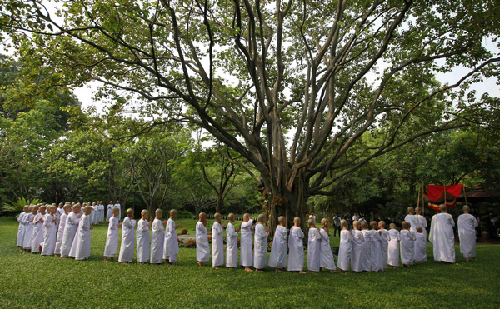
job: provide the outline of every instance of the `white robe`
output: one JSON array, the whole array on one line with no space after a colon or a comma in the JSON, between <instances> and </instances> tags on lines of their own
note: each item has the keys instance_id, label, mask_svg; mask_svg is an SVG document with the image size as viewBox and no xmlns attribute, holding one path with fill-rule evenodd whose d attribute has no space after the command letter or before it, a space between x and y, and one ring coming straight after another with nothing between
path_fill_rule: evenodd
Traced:
<instances>
[{"instance_id":1,"label":"white robe","mask_svg":"<svg viewBox=\"0 0 500 309\"><path fill-rule=\"evenodd\" d=\"M237 238L238 234L236 231L232 223L230 221L227 225L226 232L227 245L226 254L226 267L229 267L234 268L238 266L238 261Z\"/></svg>"},{"instance_id":2,"label":"white robe","mask_svg":"<svg viewBox=\"0 0 500 309\"><path fill-rule=\"evenodd\" d=\"M112 204L108 204L107 207L107 215L106 222L109 222L109 219L113 216L112 214L112 210L113 206Z\"/></svg>"},{"instance_id":3,"label":"white robe","mask_svg":"<svg viewBox=\"0 0 500 309\"><path fill-rule=\"evenodd\" d=\"M43 215L39 213L34 217L33 222L33 233L31 245L31 252L34 253L38 253L40 252L39 247L39 245L41 245L43 241L43 221L42 222L38 222L38 221L41 217L42 219L43 220L45 215Z\"/></svg>"},{"instance_id":4,"label":"white robe","mask_svg":"<svg viewBox=\"0 0 500 309\"><path fill-rule=\"evenodd\" d=\"M79 230L76 237L77 238L76 249L75 260L86 260L90 256L91 248L91 220L92 218L88 215L84 214L81 219L80 226Z\"/></svg>"},{"instance_id":5,"label":"white robe","mask_svg":"<svg viewBox=\"0 0 500 309\"><path fill-rule=\"evenodd\" d=\"M255 227L254 246L255 246L254 251L254 267L259 270L264 268L267 264L267 233L265 227L261 223L257 223Z\"/></svg>"},{"instance_id":6,"label":"white robe","mask_svg":"<svg viewBox=\"0 0 500 309\"><path fill-rule=\"evenodd\" d=\"M25 228L23 238L23 249L31 249L31 244L33 233L33 223L32 221L35 215L32 214L32 213L28 213L24 216L23 221L25 224Z\"/></svg>"},{"instance_id":7,"label":"white robe","mask_svg":"<svg viewBox=\"0 0 500 309\"><path fill-rule=\"evenodd\" d=\"M59 223L59 224L57 228L56 245L54 250L54 254L61 254L62 241L67 220L68 214L64 213L60 216Z\"/></svg>"},{"instance_id":8,"label":"white robe","mask_svg":"<svg viewBox=\"0 0 500 309\"><path fill-rule=\"evenodd\" d=\"M253 265L252 242L252 229L251 231L252 223L251 219L247 222L242 222L241 228L240 249L240 262L242 266L246 267L250 267Z\"/></svg>"},{"instance_id":9,"label":"white robe","mask_svg":"<svg viewBox=\"0 0 500 309\"><path fill-rule=\"evenodd\" d=\"M82 223L83 215L79 218L79 221L74 238L72 244L71 249L68 255L70 257L76 257L77 247L78 240L78 236L82 227Z\"/></svg>"},{"instance_id":10,"label":"white robe","mask_svg":"<svg viewBox=\"0 0 500 309\"><path fill-rule=\"evenodd\" d=\"M107 236L104 253L103 256L108 257L112 257L114 258L118 250L118 229L117 225L119 224L118 219L117 217L110 217L109 220L107 232Z\"/></svg>"},{"instance_id":11,"label":"white robe","mask_svg":"<svg viewBox=\"0 0 500 309\"><path fill-rule=\"evenodd\" d=\"M364 244L365 240L362 231L352 229L352 247L351 264L351 268L353 272L362 272L363 270L363 249L365 245Z\"/></svg>"},{"instance_id":12,"label":"white robe","mask_svg":"<svg viewBox=\"0 0 500 309\"><path fill-rule=\"evenodd\" d=\"M418 220L416 215L412 215L408 214L403 220L410 223L410 231L416 233L416 230L417 226L421 226L421 224L419 220Z\"/></svg>"},{"instance_id":13,"label":"white robe","mask_svg":"<svg viewBox=\"0 0 500 309\"><path fill-rule=\"evenodd\" d=\"M476 218L470 214L463 213L459 216L457 220L457 224L458 234L460 242L460 251L464 258L472 258L476 256L476 231L475 229L478 225Z\"/></svg>"},{"instance_id":14,"label":"white robe","mask_svg":"<svg viewBox=\"0 0 500 309\"><path fill-rule=\"evenodd\" d=\"M338 256L337 267L343 271L347 271L349 270L349 266L352 248L352 235L350 231L346 230L342 230L340 234L340 241L339 252Z\"/></svg>"},{"instance_id":15,"label":"white robe","mask_svg":"<svg viewBox=\"0 0 500 309\"><path fill-rule=\"evenodd\" d=\"M132 262L133 258L135 244L134 229L136 225L136 221L132 220L128 217L125 217L122 224L122 239L118 262L123 262L128 263Z\"/></svg>"},{"instance_id":16,"label":"white robe","mask_svg":"<svg viewBox=\"0 0 500 309\"><path fill-rule=\"evenodd\" d=\"M114 207L117 207L119 210L118 220L121 221L122 219L122 214L121 205L119 204L115 204ZM134 221L135 223L135 220Z\"/></svg>"},{"instance_id":17,"label":"white robe","mask_svg":"<svg viewBox=\"0 0 500 309\"><path fill-rule=\"evenodd\" d=\"M287 267L287 271L302 271L304 262L304 258L303 243L304 234L300 227L291 227L290 234L288 240L289 254Z\"/></svg>"},{"instance_id":18,"label":"white robe","mask_svg":"<svg viewBox=\"0 0 500 309\"><path fill-rule=\"evenodd\" d=\"M386 229L382 229L378 230L381 232L381 249L382 257L380 265L383 269L387 268L388 254L388 233Z\"/></svg>"},{"instance_id":19,"label":"white robe","mask_svg":"<svg viewBox=\"0 0 500 309\"><path fill-rule=\"evenodd\" d=\"M273 240L270 257L269 256L268 266L276 268L285 268L287 265L287 228L284 226L277 226L275 234Z\"/></svg>"},{"instance_id":20,"label":"white robe","mask_svg":"<svg viewBox=\"0 0 500 309\"><path fill-rule=\"evenodd\" d=\"M364 239L365 240L363 244L362 263L362 270L365 271L370 272L371 270L371 266L372 254L371 249L373 238L372 240L372 235L369 230L362 230L363 235Z\"/></svg>"},{"instance_id":21,"label":"white robe","mask_svg":"<svg viewBox=\"0 0 500 309\"><path fill-rule=\"evenodd\" d=\"M425 235L422 233L418 233L418 231L415 235L416 239L414 243L414 261L417 262L422 262L427 261L427 253L426 255L427 247L427 241Z\"/></svg>"},{"instance_id":22,"label":"white robe","mask_svg":"<svg viewBox=\"0 0 500 309\"><path fill-rule=\"evenodd\" d=\"M138 221L137 228L137 263L146 263L149 261L150 247L150 237L149 228L147 224L147 220L142 219Z\"/></svg>"},{"instance_id":23,"label":"white robe","mask_svg":"<svg viewBox=\"0 0 500 309\"><path fill-rule=\"evenodd\" d=\"M210 260L210 250L208 241L207 236L207 229L203 224L202 222L197 222L196 227L196 238L197 258L197 262L206 262Z\"/></svg>"},{"instance_id":24,"label":"white robe","mask_svg":"<svg viewBox=\"0 0 500 309\"><path fill-rule=\"evenodd\" d=\"M152 230L151 253L151 264L161 264L163 255L164 245L164 238L163 225L161 220L154 218L152 225Z\"/></svg>"},{"instance_id":25,"label":"white robe","mask_svg":"<svg viewBox=\"0 0 500 309\"><path fill-rule=\"evenodd\" d=\"M417 226L421 226L422 228L422 232L426 239L427 239L427 221L425 217L421 215L415 215L415 219Z\"/></svg>"},{"instance_id":26,"label":"white robe","mask_svg":"<svg viewBox=\"0 0 500 309\"><path fill-rule=\"evenodd\" d=\"M73 212L70 212L67 217L66 221L66 225L64 230L62 242L61 247L61 257L68 257L71 251L73 242L74 239L77 231L80 220L77 215Z\"/></svg>"},{"instance_id":27,"label":"white robe","mask_svg":"<svg viewBox=\"0 0 500 309\"><path fill-rule=\"evenodd\" d=\"M54 253L56 242L57 230L57 226L55 222L53 222L54 217L52 215L48 214L45 219L45 220L43 224L44 233L44 238L42 246L42 250L41 254L44 255L53 255Z\"/></svg>"},{"instance_id":28,"label":"white robe","mask_svg":"<svg viewBox=\"0 0 500 309\"><path fill-rule=\"evenodd\" d=\"M390 265L394 267L398 267L399 265L399 251L400 233L395 229L391 229L388 231L387 238L388 242L387 257L387 261L388 265Z\"/></svg>"},{"instance_id":29,"label":"white robe","mask_svg":"<svg viewBox=\"0 0 500 309\"><path fill-rule=\"evenodd\" d=\"M317 228L309 228L308 235L307 259L307 267L308 271L319 272L320 268L321 256L321 236Z\"/></svg>"},{"instance_id":30,"label":"white robe","mask_svg":"<svg viewBox=\"0 0 500 309\"><path fill-rule=\"evenodd\" d=\"M179 251L178 246L177 235L177 231L175 223L170 217L167 222L165 234L164 247L163 258L171 263L177 262L177 255Z\"/></svg>"},{"instance_id":31,"label":"white robe","mask_svg":"<svg viewBox=\"0 0 500 309\"><path fill-rule=\"evenodd\" d=\"M223 265L224 263L223 239L223 230L219 222L214 222L212 226L212 267L218 267Z\"/></svg>"},{"instance_id":32,"label":"white robe","mask_svg":"<svg viewBox=\"0 0 500 309\"><path fill-rule=\"evenodd\" d=\"M414 253L414 243L416 239L415 235L414 233L407 230L402 230L400 233L401 242L400 247L400 252L401 256L402 264L407 265L413 265Z\"/></svg>"},{"instance_id":33,"label":"white robe","mask_svg":"<svg viewBox=\"0 0 500 309\"><path fill-rule=\"evenodd\" d=\"M381 237L380 233L376 230L370 230L372 242L371 240L371 271L376 272L381 271L383 270L382 265L382 260Z\"/></svg>"},{"instance_id":34,"label":"white robe","mask_svg":"<svg viewBox=\"0 0 500 309\"><path fill-rule=\"evenodd\" d=\"M330 245L330 240L328 234L325 229L321 228L319 232L321 236L321 252L320 267L325 268L331 270L336 270L334 259Z\"/></svg>"},{"instance_id":35,"label":"white robe","mask_svg":"<svg viewBox=\"0 0 500 309\"><path fill-rule=\"evenodd\" d=\"M454 237L453 228L455 224L451 215L447 213L440 213L432 217L431 231L429 235L429 239L433 245L434 260L439 261L453 263L455 262L455 258Z\"/></svg>"},{"instance_id":36,"label":"white robe","mask_svg":"<svg viewBox=\"0 0 500 309\"><path fill-rule=\"evenodd\" d=\"M18 223L19 223L18 227L17 238L17 245L18 247L22 247L23 243L24 231L25 230L24 226L23 219L26 214L24 211L22 212L21 212L17 218Z\"/></svg>"}]
</instances>

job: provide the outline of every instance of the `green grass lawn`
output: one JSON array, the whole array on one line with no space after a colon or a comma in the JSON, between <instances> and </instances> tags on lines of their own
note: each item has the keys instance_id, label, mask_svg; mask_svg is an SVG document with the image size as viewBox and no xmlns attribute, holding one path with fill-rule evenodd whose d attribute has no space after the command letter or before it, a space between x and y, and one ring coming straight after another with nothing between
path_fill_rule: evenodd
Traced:
<instances>
[{"instance_id":1,"label":"green grass lawn","mask_svg":"<svg viewBox=\"0 0 500 309\"><path fill-rule=\"evenodd\" d=\"M213 270L209 267L200 268L196 267L196 250L191 248L180 248L177 265L171 267L133 264L103 263L102 258L106 236L106 225L102 223L92 231L92 251L89 261L79 261L19 253L16 244L17 222L10 218L0 218L0 306L7 308L32 307L42 308L53 307L114 307L118 308L143 307L172 307L176 308L209 307L310 307L314 308L341 307L375 308L390 307L463 307L500 308L500 281L498 277L500 270L500 245L482 245L477 248L478 263L467 263L457 254L458 264L446 265L431 261L408 269L389 270L385 273L340 274L322 273L301 275L296 273L275 273L269 267L265 273L247 273L241 270L223 269ZM196 222L192 220L177 220L193 234ZM432 247L428 246L428 255L432 261ZM338 245L338 238L332 238L332 245Z\"/></svg>"}]
</instances>

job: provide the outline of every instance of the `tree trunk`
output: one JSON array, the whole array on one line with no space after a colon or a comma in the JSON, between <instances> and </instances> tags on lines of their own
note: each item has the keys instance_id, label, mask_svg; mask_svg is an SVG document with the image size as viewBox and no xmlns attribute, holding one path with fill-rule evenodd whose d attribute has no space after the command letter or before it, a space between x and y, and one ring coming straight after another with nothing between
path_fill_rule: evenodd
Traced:
<instances>
[{"instance_id":1,"label":"tree trunk","mask_svg":"<svg viewBox=\"0 0 500 309\"><path fill-rule=\"evenodd\" d=\"M224 202L223 196L223 192L222 191L218 191L220 192L217 192L217 197L216 212L221 213L222 213L222 209Z\"/></svg>"}]
</instances>

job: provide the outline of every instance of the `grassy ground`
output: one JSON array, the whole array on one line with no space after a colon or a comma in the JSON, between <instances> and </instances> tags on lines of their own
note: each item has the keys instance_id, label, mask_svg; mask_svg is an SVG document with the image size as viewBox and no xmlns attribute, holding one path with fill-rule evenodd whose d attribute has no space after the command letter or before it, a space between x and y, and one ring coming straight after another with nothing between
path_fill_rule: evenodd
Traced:
<instances>
[{"instance_id":1,"label":"grassy ground","mask_svg":"<svg viewBox=\"0 0 500 309\"><path fill-rule=\"evenodd\" d=\"M500 271L500 246L486 245L477 247L478 263L465 263L458 253L458 264L448 265L431 262L408 269L389 270L385 273L339 274L322 273L301 275L296 273L284 273L276 274L270 269L263 273L247 273L241 270L223 269L214 271L210 267L196 268L196 250L191 248L180 248L177 265L171 267L133 264L103 263L102 258L106 235L106 227L103 223L92 230L92 251L90 259L84 262L37 255L19 253L15 245L16 241L17 223L11 218L0 218L0 306L7 308L32 307L42 308L53 307L150 307L156 306L182 308L202 307L206 308L219 307L303 307L321 308L338 306L364 308L401 307L467 307L500 308L500 282L497 278ZM182 225L194 233L195 220L179 220ZM332 238L332 245L338 244L338 238ZM428 254L432 261L432 251L429 245Z\"/></svg>"}]
</instances>

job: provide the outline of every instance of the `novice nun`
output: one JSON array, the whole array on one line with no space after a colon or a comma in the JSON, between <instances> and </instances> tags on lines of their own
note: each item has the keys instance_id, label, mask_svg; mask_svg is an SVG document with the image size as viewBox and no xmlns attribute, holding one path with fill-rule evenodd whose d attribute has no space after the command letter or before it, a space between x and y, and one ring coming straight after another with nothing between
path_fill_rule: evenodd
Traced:
<instances>
[{"instance_id":1,"label":"novice nun","mask_svg":"<svg viewBox=\"0 0 500 309\"><path fill-rule=\"evenodd\" d=\"M152 230L151 253L151 264L159 265L162 264L163 251L164 247L164 227L167 223L167 220L161 221L162 215L162 210L157 208L156 213L156 217L152 224Z\"/></svg>"},{"instance_id":2,"label":"novice nun","mask_svg":"<svg viewBox=\"0 0 500 309\"><path fill-rule=\"evenodd\" d=\"M400 234L397 229L395 224L391 223L387 238L388 240L387 261L388 265L392 266L393 268L397 268L399 265L399 250Z\"/></svg>"},{"instance_id":3,"label":"novice nun","mask_svg":"<svg viewBox=\"0 0 500 309\"><path fill-rule=\"evenodd\" d=\"M178 246L177 229L182 226L177 224L173 221L177 216L177 210L173 209L170 212L170 217L167 222L165 234L163 259L164 258L167 265L171 265L177 261L177 255L179 251Z\"/></svg>"},{"instance_id":4,"label":"novice nun","mask_svg":"<svg viewBox=\"0 0 500 309\"><path fill-rule=\"evenodd\" d=\"M321 236L321 258L320 267L324 269L325 268L332 272L336 272L336 267L335 265L331 247L330 246L330 241L328 233L328 222L327 218L323 218L321 222L322 227L319 231Z\"/></svg>"},{"instance_id":5,"label":"novice nun","mask_svg":"<svg viewBox=\"0 0 500 309\"><path fill-rule=\"evenodd\" d=\"M381 236L379 231L377 231L378 223L375 221L371 221L370 225L372 229L370 231L372 240L371 243L371 252L372 256L371 261L371 271L375 272L382 271L383 271L382 262L382 258L381 243L382 241Z\"/></svg>"},{"instance_id":6,"label":"novice nun","mask_svg":"<svg viewBox=\"0 0 500 309\"><path fill-rule=\"evenodd\" d=\"M458 234L460 242L460 251L468 263L471 257L475 262L476 250L476 231L475 229L478 225L476 218L469 213L470 209L467 205L462 207L463 213L458 217L457 222Z\"/></svg>"},{"instance_id":7,"label":"novice nun","mask_svg":"<svg viewBox=\"0 0 500 309\"><path fill-rule=\"evenodd\" d=\"M252 272L251 266L253 265L252 244L252 231L253 233L252 220L249 213L245 213L243 216L243 221L241 225L240 253L240 262L242 267L244 267L246 272Z\"/></svg>"},{"instance_id":8,"label":"novice nun","mask_svg":"<svg viewBox=\"0 0 500 309\"><path fill-rule=\"evenodd\" d=\"M340 236L340 240L339 253L338 257L337 266L340 271L348 272L349 268L350 259L352 248L352 234L348 229L348 225L347 221L343 219L341 223L342 230Z\"/></svg>"},{"instance_id":9,"label":"novice nun","mask_svg":"<svg viewBox=\"0 0 500 309\"><path fill-rule=\"evenodd\" d=\"M276 272L281 272L280 268L281 269L286 270L287 262L287 235L288 233L286 225L286 218L281 215L278 219L279 226L277 226L274 236L272 246L270 257L268 262L268 266L276 268Z\"/></svg>"},{"instance_id":10,"label":"novice nun","mask_svg":"<svg viewBox=\"0 0 500 309\"><path fill-rule=\"evenodd\" d=\"M365 240L363 244L362 263L362 271L366 272L370 272L371 270L371 261L372 257L371 246L371 242L373 241L371 232L367 229L368 225L366 221L362 221L361 224L362 231L364 239Z\"/></svg>"},{"instance_id":11,"label":"novice nun","mask_svg":"<svg viewBox=\"0 0 500 309\"><path fill-rule=\"evenodd\" d=\"M37 208L35 205L31 205L30 209L31 213L26 214L23 219L25 223L25 229L23 239L23 252L27 252L31 251L31 245L33 233L33 220L37 213Z\"/></svg>"},{"instance_id":12,"label":"novice nun","mask_svg":"<svg viewBox=\"0 0 500 309\"><path fill-rule=\"evenodd\" d=\"M31 252L34 253L40 253L41 249L40 247L43 241L43 224L46 213L46 206L40 206L39 208L39 212L33 219L33 223L34 223L32 240L31 247Z\"/></svg>"},{"instance_id":13,"label":"novice nun","mask_svg":"<svg viewBox=\"0 0 500 309\"><path fill-rule=\"evenodd\" d=\"M308 236L307 259L307 268L309 272L320 272L321 250L321 236L319 232L316 227L314 220L312 218L307 221L309 227Z\"/></svg>"},{"instance_id":14,"label":"novice nun","mask_svg":"<svg viewBox=\"0 0 500 309\"><path fill-rule=\"evenodd\" d=\"M43 234L44 238L42 246L42 250L41 255L44 256L49 256L54 254L55 247L56 243L57 225L57 219L56 215L57 210L57 206L50 206L49 210L49 214L46 215L45 220L43 224Z\"/></svg>"},{"instance_id":15,"label":"novice nun","mask_svg":"<svg viewBox=\"0 0 500 309\"><path fill-rule=\"evenodd\" d=\"M18 223L19 223L18 227L17 238L17 248L18 246L20 250L22 253L23 241L24 233L25 227L24 229L25 224L23 223L23 219L26 214L27 214L28 210L28 206L24 206L22 211L17 218Z\"/></svg>"},{"instance_id":16,"label":"novice nun","mask_svg":"<svg viewBox=\"0 0 500 309\"><path fill-rule=\"evenodd\" d=\"M132 207L127 210L127 215L124 219L122 225L122 239L120 251L118 261L124 264L127 263L131 263L133 259L134 248L135 240L134 229L136 225L136 221L132 219L134 215Z\"/></svg>"},{"instance_id":17,"label":"novice nun","mask_svg":"<svg viewBox=\"0 0 500 309\"><path fill-rule=\"evenodd\" d=\"M230 213L228 216L229 223L227 224L226 233L227 242L226 265L227 268L238 268L238 258L237 243L237 239L238 233L240 229L238 227L236 230L233 224L236 220L234 214Z\"/></svg>"},{"instance_id":18,"label":"novice nun","mask_svg":"<svg viewBox=\"0 0 500 309\"><path fill-rule=\"evenodd\" d=\"M293 272L306 273L302 271L304 262L304 258L303 243L304 234L300 226L302 220L298 217L294 217L294 225L290 231L290 235L288 240L289 254L288 262L287 267L287 271Z\"/></svg>"},{"instance_id":19,"label":"novice nun","mask_svg":"<svg viewBox=\"0 0 500 309\"><path fill-rule=\"evenodd\" d=\"M405 221L401 224L403 229L400 234L401 240L400 250L402 263L404 267L410 267L413 265L414 251L414 242L416 238L413 232L410 232L410 223Z\"/></svg>"},{"instance_id":20,"label":"novice nun","mask_svg":"<svg viewBox=\"0 0 500 309\"><path fill-rule=\"evenodd\" d=\"M143 264L149 262L150 239L150 235L149 230L150 222L148 222L149 212L144 209L141 213L141 220L139 220L137 227L137 264Z\"/></svg>"},{"instance_id":21,"label":"novice nun","mask_svg":"<svg viewBox=\"0 0 500 309\"><path fill-rule=\"evenodd\" d=\"M207 217L206 213L202 212L199 215L199 220L196 226L196 239L197 259L197 263L199 267L203 267L203 262L208 262L210 258L210 250L208 241L207 236Z\"/></svg>"},{"instance_id":22,"label":"novice nun","mask_svg":"<svg viewBox=\"0 0 500 309\"><path fill-rule=\"evenodd\" d=\"M260 214L257 219L257 224L255 228L254 245L255 245L254 256L254 266L257 272L262 272L262 270L267 264L267 240L268 232L269 228L262 225L266 221L266 217L264 214Z\"/></svg>"},{"instance_id":23,"label":"novice nun","mask_svg":"<svg viewBox=\"0 0 500 309\"><path fill-rule=\"evenodd\" d=\"M87 260L90 255L91 245L91 230L94 228L91 224L92 217L91 214L93 210L92 206L86 206L84 209L84 214L82 215L82 219L80 223L81 226L77 234L77 239L75 260Z\"/></svg>"},{"instance_id":24,"label":"novice nun","mask_svg":"<svg viewBox=\"0 0 500 309\"><path fill-rule=\"evenodd\" d=\"M222 216L220 213L216 213L214 216L215 221L212 226L212 268L217 269L224 264L223 238L223 228L221 225Z\"/></svg>"},{"instance_id":25,"label":"novice nun","mask_svg":"<svg viewBox=\"0 0 500 309\"><path fill-rule=\"evenodd\" d=\"M351 264L351 268L353 272L363 272L363 249L365 240L362 232L358 229L361 224L357 221L353 221L352 240L352 247Z\"/></svg>"},{"instance_id":26,"label":"novice nun","mask_svg":"<svg viewBox=\"0 0 500 309\"><path fill-rule=\"evenodd\" d=\"M109 257L113 261L117 252L118 244L118 228L122 226L122 223L119 223L118 219L119 211L118 207L112 207L112 216L108 220L107 238L104 253L104 262L107 262Z\"/></svg>"},{"instance_id":27,"label":"novice nun","mask_svg":"<svg viewBox=\"0 0 500 309\"><path fill-rule=\"evenodd\" d=\"M55 255L60 255L61 253L62 241L68 215L71 209L71 204L67 203L61 208L63 209L63 213L61 215L59 219L59 224L57 229L56 244L54 252Z\"/></svg>"},{"instance_id":28,"label":"novice nun","mask_svg":"<svg viewBox=\"0 0 500 309\"><path fill-rule=\"evenodd\" d=\"M384 271L388 270L387 269L387 262L388 242L388 233L386 229L386 223L383 221L379 221L381 222L378 222L379 231L381 236L381 246L382 256L380 268L381 266Z\"/></svg>"},{"instance_id":29,"label":"novice nun","mask_svg":"<svg viewBox=\"0 0 500 309\"><path fill-rule=\"evenodd\" d=\"M68 257L70 252L72 248L73 241L75 237L78 227L80 220L77 214L79 213L81 208L80 204L77 204L72 207L73 211L67 215L66 224L64 231L61 247L61 258L65 258Z\"/></svg>"}]
</instances>

